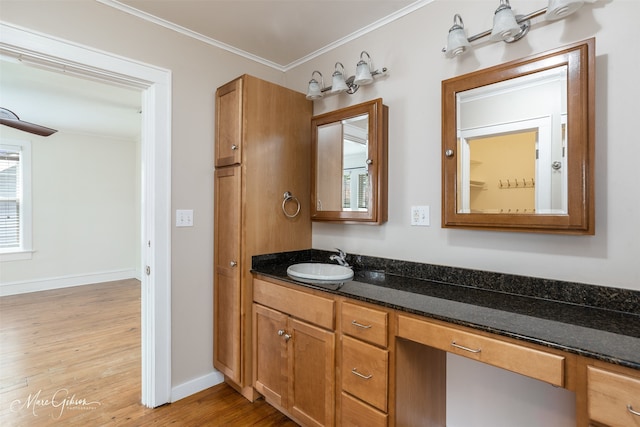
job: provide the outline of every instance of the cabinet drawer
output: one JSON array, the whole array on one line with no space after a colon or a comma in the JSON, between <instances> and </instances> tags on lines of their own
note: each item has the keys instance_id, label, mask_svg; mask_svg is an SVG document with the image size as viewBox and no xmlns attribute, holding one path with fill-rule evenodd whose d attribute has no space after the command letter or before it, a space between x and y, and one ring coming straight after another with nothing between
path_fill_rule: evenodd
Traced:
<instances>
[{"instance_id":1,"label":"cabinet drawer","mask_svg":"<svg viewBox=\"0 0 640 427\"><path fill-rule=\"evenodd\" d=\"M258 279L253 279L253 300L258 303L288 314L292 316L331 330L335 329L334 316L334 307L335 303L333 300L268 282Z\"/></svg>"},{"instance_id":2,"label":"cabinet drawer","mask_svg":"<svg viewBox=\"0 0 640 427\"><path fill-rule=\"evenodd\" d=\"M621 374L608 371L589 366L587 370L588 404L588 412L591 420L613 427L640 427L640 415L635 415L631 411L640 412L640 379Z\"/></svg>"},{"instance_id":3,"label":"cabinet drawer","mask_svg":"<svg viewBox=\"0 0 640 427\"><path fill-rule=\"evenodd\" d=\"M377 310L346 302L341 305L341 315L342 333L352 336L357 338L383 347L387 347L388 340L387 336L388 314L383 311Z\"/></svg>"},{"instance_id":4,"label":"cabinet drawer","mask_svg":"<svg viewBox=\"0 0 640 427\"><path fill-rule=\"evenodd\" d=\"M341 396L341 426L367 427L386 427L388 415L358 400L343 392Z\"/></svg>"},{"instance_id":5,"label":"cabinet drawer","mask_svg":"<svg viewBox=\"0 0 640 427\"><path fill-rule=\"evenodd\" d=\"M559 386L564 386L564 364L565 358L561 356L464 331L400 315L398 319L398 336L433 347L466 357Z\"/></svg>"},{"instance_id":6,"label":"cabinet drawer","mask_svg":"<svg viewBox=\"0 0 640 427\"><path fill-rule=\"evenodd\" d=\"M342 389L383 411L387 411L388 358L388 351L346 336L342 336L342 368L341 372L342 382Z\"/></svg>"}]
</instances>

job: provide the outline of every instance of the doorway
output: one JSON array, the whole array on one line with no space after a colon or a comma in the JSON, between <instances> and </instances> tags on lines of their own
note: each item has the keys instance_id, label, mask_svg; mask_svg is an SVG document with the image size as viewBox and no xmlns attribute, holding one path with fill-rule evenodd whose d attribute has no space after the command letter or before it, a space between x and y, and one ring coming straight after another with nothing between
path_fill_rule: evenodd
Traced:
<instances>
[{"instance_id":1,"label":"doorway","mask_svg":"<svg viewBox=\"0 0 640 427\"><path fill-rule=\"evenodd\" d=\"M143 115L141 137L141 258L142 282L141 301L142 323L141 327L142 345L142 403L148 407L157 407L171 400L171 341L170 336L171 326L170 274L171 252L170 244L171 204L170 194L171 182L171 75L170 71L129 59L63 41L6 24L0 24L0 31L3 36L0 46L0 53L65 72L141 90Z\"/></svg>"}]
</instances>

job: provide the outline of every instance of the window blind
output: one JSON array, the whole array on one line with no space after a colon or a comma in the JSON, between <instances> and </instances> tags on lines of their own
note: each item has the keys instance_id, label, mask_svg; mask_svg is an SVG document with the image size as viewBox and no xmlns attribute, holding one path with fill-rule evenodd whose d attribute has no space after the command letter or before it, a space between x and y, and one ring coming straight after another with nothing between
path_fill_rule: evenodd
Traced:
<instances>
[{"instance_id":1,"label":"window blind","mask_svg":"<svg viewBox=\"0 0 640 427\"><path fill-rule=\"evenodd\" d=\"M358 209L368 209L369 189L368 190L369 183L369 175L366 173L358 175Z\"/></svg>"},{"instance_id":2,"label":"window blind","mask_svg":"<svg viewBox=\"0 0 640 427\"><path fill-rule=\"evenodd\" d=\"M347 173L343 175L343 206L341 206L345 209L351 207L351 177L350 173Z\"/></svg>"},{"instance_id":3,"label":"window blind","mask_svg":"<svg viewBox=\"0 0 640 427\"><path fill-rule=\"evenodd\" d=\"M21 154L20 147L11 148L4 145L0 150L0 249L12 248L16 248L20 247L20 236L21 226L20 222L21 190L20 186L21 182L21 166L20 162Z\"/></svg>"}]
</instances>

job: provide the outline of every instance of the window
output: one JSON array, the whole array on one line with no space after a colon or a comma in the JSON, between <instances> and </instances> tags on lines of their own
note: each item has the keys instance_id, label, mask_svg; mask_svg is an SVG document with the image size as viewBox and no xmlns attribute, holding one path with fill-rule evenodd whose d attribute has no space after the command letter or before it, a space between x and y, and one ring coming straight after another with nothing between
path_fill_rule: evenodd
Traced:
<instances>
[{"instance_id":1,"label":"window","mask_svg":"<svg viewBox=\"0 0 640 427\"><path fill-rule=\"evenodd\" d=\"M350 211L365 211L368 209L369 201L369 176L367 170L362 168L355 168L353 169L344 171L342 183L342 209Z\"/></svg>"},{"instance_id":2,"label":"window","mask_svg":"<svg viewBox=\"0 0 640 427\"><path fill-rule=\"evenodd\" d=\"M361 210L367 210L369 203L369 176L367 172L358 174L358 208Z\"/></svg>"},{"instance_id":3,"label":"window","mask_svg":"<svg viewBox=\"0 0 640 427\"><path fill-rule=\"evenodd\" d=\"M0 146L0 260L6 260L27 259L31 257L31 152L30 141L8 141L2 140Z\"/></svg>"},{"instance_id":4,"label":"window","mask_svg":"<svg viewBox=\"0 0 640 427\"><path fill-rule=\"evenodd\" d=\"M351 206L351 177L350 173L345 173L343 176L343 209L349 209Z\"/></svg>"}]
</instances>

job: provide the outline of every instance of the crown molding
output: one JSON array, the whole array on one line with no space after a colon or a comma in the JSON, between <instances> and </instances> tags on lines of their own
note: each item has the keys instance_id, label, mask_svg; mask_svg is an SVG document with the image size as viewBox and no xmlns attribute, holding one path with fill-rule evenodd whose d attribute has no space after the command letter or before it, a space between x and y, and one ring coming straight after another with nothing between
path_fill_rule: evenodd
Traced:
<instances>
[{"instance_id":1,"label":"crown molding","mask_svg":"<svg viewBox=\"0 0 640 427\"><path fill-rule=\"evenodd\" d=\"M282 67L287 71L303 64L319 56L375 30L384 26L429 4L436 0L418 0L413 3L398 11L368 25L311 53Z\"/></svg>"},{"instance_id":2,"label":"crown molding","mask_svg":"<svg viewBox=\"0 0 640 427\"><path fill-rule=\"evenodd\" d=\"M345 44L419 9L436 0L418 0L392 14L370 24L297 60L285 65L279 64L212 38L186 28L148 13L124 4L117 0L96 0L97 2L137 17L144 20L161 26L205 43L211 45L272 68L282 72L286 72L340 46Z\"/></svg>"},{"instance_id":3,"label":"crown molding","mask_svg":"<svg viewBox=\"0 0 640 427\"><path fill-rule=\"evenodd\" d=\"M161 26L192 38L235 54L270 67L280 71L285 71L283 66L227 44L181 26L148 13L124 4L116 0L96 0L97 2L114 8L147 21Z\"/></svg>"}]
</instances>

